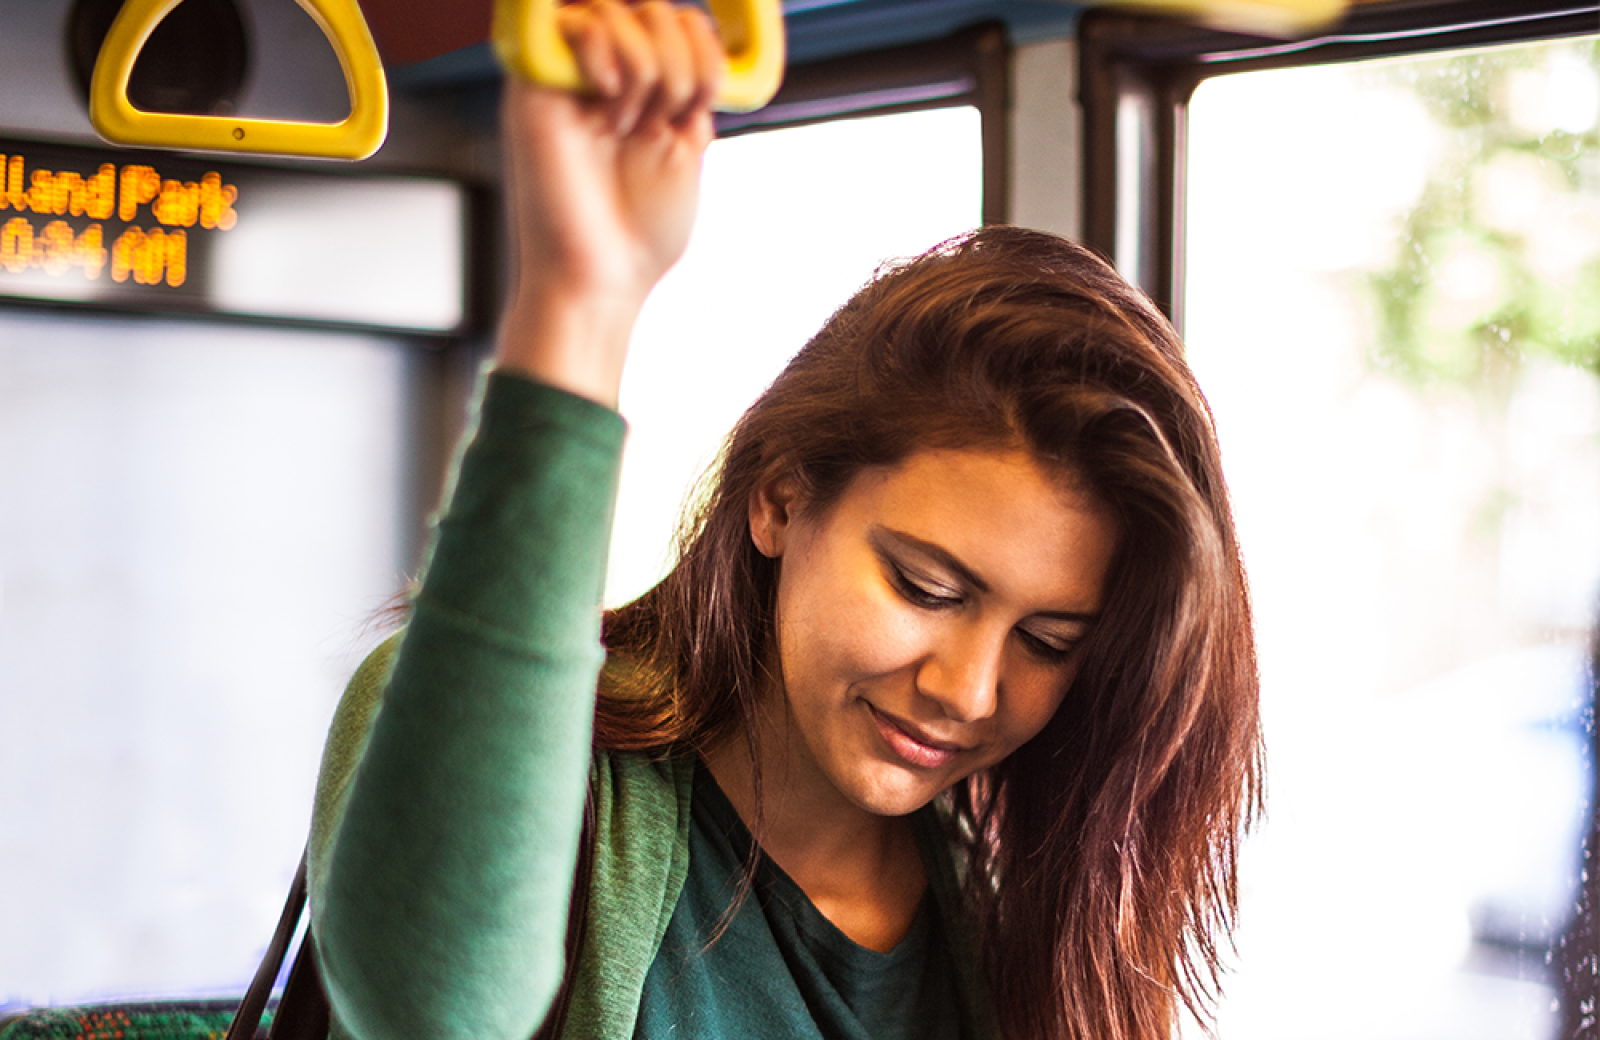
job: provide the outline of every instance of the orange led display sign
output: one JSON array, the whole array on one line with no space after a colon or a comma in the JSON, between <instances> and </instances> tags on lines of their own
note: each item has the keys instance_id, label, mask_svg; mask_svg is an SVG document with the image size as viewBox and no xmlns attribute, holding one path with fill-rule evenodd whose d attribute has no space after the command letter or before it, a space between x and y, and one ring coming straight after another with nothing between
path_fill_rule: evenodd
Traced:
<instances>
[{"instance_id":1,"label":"orange led display sign","mask_svg":"<svg viewBox=\"0 0 1600 1040\"><path fill-rule=\"evenodd\" d=\"M195 181L165 176L152 164L103 162L91 169L50 169L25 151L0 154L0 287L5 275L37 271L53 278L77 278L92 282L103 278L145 286L182 287L188 278L190 232L225 232L237 224L238 189L215 170L204 170Z\"/></svg>"},{"instance_id":2,"label":"orange led display sign","mask_svg":"<svg viewBox=\"0 0 1600 1040\"><path fill-rule=\"evenodd\" d=\"M323 173L182 155L0 139L0 306L33 302L177 314L214 315L452 334L467 328L465 270L468 193L461 185L440 178Z\"/></svg>"}]
</instances>

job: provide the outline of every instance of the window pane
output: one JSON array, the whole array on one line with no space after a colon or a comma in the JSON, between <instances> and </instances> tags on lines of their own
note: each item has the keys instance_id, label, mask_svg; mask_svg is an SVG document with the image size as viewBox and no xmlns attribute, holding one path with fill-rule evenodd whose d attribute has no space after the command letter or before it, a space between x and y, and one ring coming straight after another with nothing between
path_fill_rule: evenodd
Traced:
<instances>
[{"instance_id":1,"label":"window pane","mask_svg":"<svg viewBox=\"0 0 1600 1040\"><path fill-rule=\"evenodd\" d=\"M664 574L670 540L688 487L711 460L736 419L837 307L887 258L915 255L981 221L981 120L975 107L959 107L833 122L731 138L714 143L706 160L700 216L687 254L652 296L635 336L622 389L621 408L631 424L611 553L607 600L615 605L641 593Z\"/></svg>"},{"instance_id":2,"label":"window pane","mask_svg":"<svg viewBox=\"0 0 1600 1040\"><path fill-rule=\"evenodd\" d=\"M1217 413L1257 610L1269 755L1269 816L1246 852L1239 958L1219 1027L1225 1038L1554 1038L1565 1000L1562 937L1575 912L1592 775L1592 677L1587 655L1600 580L1600 71L1593 38L1410 59L1241 75L1207 82L1195 96L1190 117L1187 331L1195 365Z\"/></svg>"},{"instance_id":3,"label":"window pane","mask_svg":"<svg viewBox=\"0 0 1600 1040\"><path fill-rule=\"evenodd\" d=\"M397 587L408 553L405 441L415 354L401 344L364 336L0 312L0 1004L66 1003L120 995L243 992L271 935L306 835L321 743L338 694L372 636L366 622Z\"/></svg>"}]
</instances>

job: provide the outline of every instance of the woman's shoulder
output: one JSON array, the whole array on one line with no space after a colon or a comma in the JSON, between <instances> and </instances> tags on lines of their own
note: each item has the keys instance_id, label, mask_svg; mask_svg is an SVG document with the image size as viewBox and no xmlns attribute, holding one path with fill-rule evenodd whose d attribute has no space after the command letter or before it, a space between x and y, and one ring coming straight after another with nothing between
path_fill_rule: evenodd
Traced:
<instances>
[{"instance_id":1,"label":"woman's shoulder","mask_svg":"<svg viewBox=\"0 0 1600 1040\"><path fill-rule=\"evenodd\" d=\"M657 835L671 845L686 837L689 799L692 790L693 752L674 750L651 752L612 751L598 746L594 749L590 789L598 817L610 825L626 822L630 831ZM318 775L312 820L311 874L320 876L321 857L328 849L351 782L382 703L404 630L390 635L367 655L350 679L331 720ZM619 677L624 688L640 682L638 665L616 654L608 658L602 683L616 689Z\"/></svg>"},{"instance_id":2,"label":"woman's shoulder","mask_svg":"<svg viewBox=\"0 0 1600 1040\"><path fill-rule=\"evenodd\" d=\"M398 651L402 632L395 632L369 653L352 676L335 710L324 746L314 799L308 861L308 869L314 890L324 875L324 860L331 844L332 831L341 815L352 777L363 753Z\"/></svg>"},{"instance_id":3,"label":"woman's shoulder","mask_svg":"<svg viewBox=\"0 0 1600 1040\"><path fill-rule=\"evenodd\" d=\"M335 710L324 749L321 771L324 777L348 773L359 759L361 750L379 706L399 648L402 632L395 632L385 639L366 656L351 677Z\"/></svg>"}]
</instances>

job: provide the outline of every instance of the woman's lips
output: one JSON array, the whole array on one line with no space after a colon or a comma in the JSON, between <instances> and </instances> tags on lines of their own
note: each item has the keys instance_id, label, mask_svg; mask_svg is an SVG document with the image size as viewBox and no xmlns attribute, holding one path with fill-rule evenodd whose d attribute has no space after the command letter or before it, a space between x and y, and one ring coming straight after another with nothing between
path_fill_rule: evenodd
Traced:
<instances>
[{"instance_id":1,"label":"woman's lips","mask_svg":"<svg viewBox=\"0 0 1600 1040\"><path fill-rule=\"evenodd\" d=\"M922 732L910 723L885 713L868 704L868 709L882 739L896 755L912 766L925 769L940 768L952 762L958 754L966 749L959 745L937 740Z\"/></svg>"}]
</instances>

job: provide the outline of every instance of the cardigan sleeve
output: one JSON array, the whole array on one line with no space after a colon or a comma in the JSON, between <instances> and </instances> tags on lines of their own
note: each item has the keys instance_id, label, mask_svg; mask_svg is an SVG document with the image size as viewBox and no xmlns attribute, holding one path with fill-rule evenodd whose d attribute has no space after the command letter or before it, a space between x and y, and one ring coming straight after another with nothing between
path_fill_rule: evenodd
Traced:
<instances>
[{"instance_id":1,"label":"cardigan sleeve","mask_svg":"<svg viewBox=\"0 0 1600 1040\"><path fill-rule=\"evenodd\" d=\"M490 376L474 437L461 459L450 504L438 526L431 561L403 638L380 649L352 681L326 750L313 834L311 891L314 929L325 984L336 1021L359 1040L426 1037L444 1040L525 1040L541 1022L561 979L566 912L586 790L596 679L603 658L599 640L600 602L624 426L614 411L509 374Z\"/></svg>"}]
</instances>

